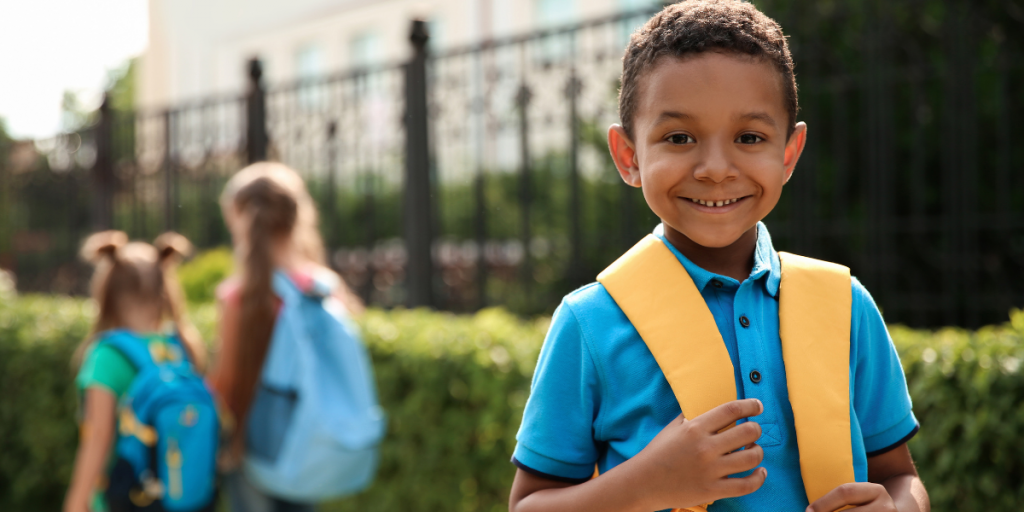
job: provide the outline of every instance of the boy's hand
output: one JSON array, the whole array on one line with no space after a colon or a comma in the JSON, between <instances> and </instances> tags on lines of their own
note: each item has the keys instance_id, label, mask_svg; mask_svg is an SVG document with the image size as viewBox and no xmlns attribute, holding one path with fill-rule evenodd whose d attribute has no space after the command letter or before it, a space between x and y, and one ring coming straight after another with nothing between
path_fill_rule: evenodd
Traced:
<instances>
[{"instance_id":1,"label":"boy's hand","mask_svg":"<svg viewBox=\"0 0 1024 512\"><path fill-rule=\"evenodd\" d=\"M740 419L761 414L764 406L757 399L744 399L723 404L689 421L681 415L662 430L636 457L641 459L643 468L640 481L645 483L648 509L657 510L701 505L724 498L745 495L755 491L764 483L767 472L763 467L744 478L731 478L727 476L755 468L763 460L763 449L755 443L761 435L761 428L756 422L747 422L721 432Z\"/></svg>"},{"instance_id":2,"label":"boy's hand","mask_svg":"<svg viewBox=\"0 0 1024 512\"><path fill-rule=\"evenodd\" d=\"M832 512L840 510L849 510L859 512L898 512L895 504L884 486L874 483L860 482L840 485L810 505L805 512Z\"/></svg>"}]
</instances>

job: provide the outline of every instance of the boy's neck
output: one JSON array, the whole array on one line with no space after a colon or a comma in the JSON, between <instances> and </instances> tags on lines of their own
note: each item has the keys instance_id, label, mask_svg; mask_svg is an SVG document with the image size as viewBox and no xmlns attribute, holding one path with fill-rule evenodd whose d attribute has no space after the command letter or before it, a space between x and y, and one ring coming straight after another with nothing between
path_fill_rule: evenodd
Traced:
<instances>
[{"instance_id":1,"label":"boy's neck","mask_svg":"<svg viewBox=\"0 0 1024 512\"><path fill-rule=\"evenodd\" d=\"M663 222L666 239L694 264L710 272L733 278L742 283L752 271L757 240L757 225L753 226L730 245L719 248L706 247L698 244L667 224Z\"/></svg>"}]
</instances>

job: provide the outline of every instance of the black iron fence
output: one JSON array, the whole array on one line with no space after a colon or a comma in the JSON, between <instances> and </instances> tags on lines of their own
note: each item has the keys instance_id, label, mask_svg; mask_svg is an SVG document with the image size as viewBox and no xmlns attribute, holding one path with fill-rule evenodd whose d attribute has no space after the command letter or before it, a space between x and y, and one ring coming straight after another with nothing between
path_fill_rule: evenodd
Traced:
<instances>
[{"instance_id":1,"label":"black iron fence","mask_svg":"<svg viewBox=\"0 0 1024 512\"><path fill-rule=\"evenodd\" d=\"M332 264L366 300L377 305L422 304L459 311L500 303L526 313L553 309L560 296L588 280L656 224L639 191L621 184L607 155L603 131L617 119L616 97L622 50L631 31L652 13L640 11L429 55L424 24L413 23L411 60L268 88L261 83L258 62L250 67L250 90L243 96L212 98L158 112L135 113L103 110L95 127L39 143L8 143L0 160L0 265L14 269L24 290L82 291L83 269L74 261L74 249L89 230L112 225L142 239L176 228L204 248L230 243L215 200L225 180L247 162L267 158L283 161L304 174L318 203ZM1004 320L1008 309L1024 305L1024 148L1012 142L1014 121L1022 115L1024 12L1011 3L922 0L894 3L838 1L807 5L780 0L759 5L787 28L797 64L803 118L811 128L807 150L777 209L766 220L778 248L849 264L874 295L889 320L918 325L976 325Z\"/></svg>"}]
</instances>

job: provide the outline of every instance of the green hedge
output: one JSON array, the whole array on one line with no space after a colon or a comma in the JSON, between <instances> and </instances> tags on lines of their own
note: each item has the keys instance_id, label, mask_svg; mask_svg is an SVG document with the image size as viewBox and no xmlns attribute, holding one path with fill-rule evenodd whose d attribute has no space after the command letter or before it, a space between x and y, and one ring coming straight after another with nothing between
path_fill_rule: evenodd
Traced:
<instances>
[{"instance_id":1,"label":"green hedge","mask_svg":"<svg viewBox=\"0 0 1024 512\"><path fill-rule=\"evenodd\" d=\"M178 277L185 295L190 302L200 304L213 301L217 285L230 275L234 265L233 257L230 247L219 247L202 252L181 266L178 272Z\"/></svg>"},{"instance_id":2,"label":"green hedge","mask_svg":"<svg viewBox=\"0 0 1024 512\"><path fill-rule=\"evenodd\" d=\"M382 447L379 479L369 492L327 507L332 511L383 511L406 510L439 511L507 511L508 490L516 469L509 463L539 346L547 327L547 319L526 323L500 310L487 310L470 317L420 311L368 312L362 320L364 335L371 350L379 384L380 397L389 415L388 439Z\"/></svg>"},{"instance_id":3,"label":"green hedge","mask_svg":"<svg viewBox=\"0 0 1024 512\"><path fill-rule=\"evenodd\" d=\"M397 310L368 312L361 321L377 372L381 399L389 414L389 434L381 450L381 466L377 482L365 493L323 507L331 512L396 510L427 511L504 511L514 470L509 461L539 346L548 320L524 321L497 309L459 317L442 313ZM1009 323L972 332L954 329L929 332L893 327L892 332L903 359L922 430L910 446L931 494L934 510L1016 511L1024 497L1024 376L1024 312L1017 311ZM59 507L70 473L76 440L74 395L68 361L73 348L87 330L91 306L82 300L36 296L0 298L0 510L54 510ZM207 305L195 308L194 319L206 336L213 332L214 307Z\"/></svg>"},{"instance_id":4,"label":"green hedge","mask_svg":"<svg viewBox=\"0 0 1024 512\"><path fill-rule=\"evenodd\" d=\"M1021 365L1024 360L1024 311L1015 310L1008 324L988 327L972 332L950 328L934 332L917 331L898 326L891 329L905 369L916 415L921 423L921 431L909 444L933 503L933 510L988 511L1019 511L1024 500L1024 374Z\"/></svg>"}]
</instances>

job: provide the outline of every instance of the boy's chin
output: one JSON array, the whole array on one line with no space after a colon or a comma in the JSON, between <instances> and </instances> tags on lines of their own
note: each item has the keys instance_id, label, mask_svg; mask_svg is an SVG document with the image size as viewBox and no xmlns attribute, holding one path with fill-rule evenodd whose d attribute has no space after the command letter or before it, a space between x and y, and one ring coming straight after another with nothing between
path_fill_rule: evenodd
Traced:
<instances>
[{"instance_id":1,"label":"boy's chin","mask_svg":"<svg viewBox=\"0 0 1024 512\"><path fill-rule=\"evenodd\" d=\"M727 229L707 227L702 227L695 229L677 229L678 232L682 234L692 242L700 246L711 249L719 249L728 247L736 243L749 229L738 228L732 229Z\"/></svg>"}]
</instances>

